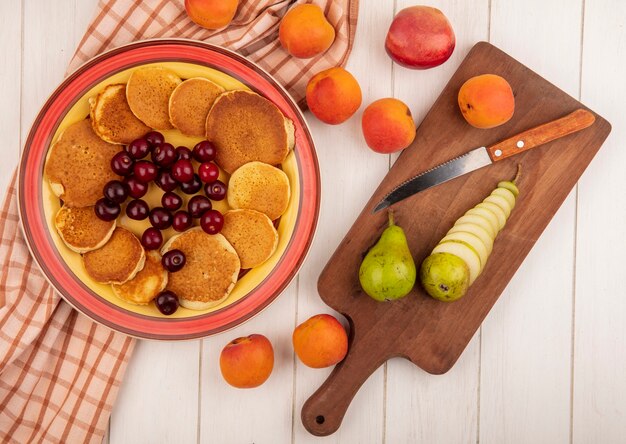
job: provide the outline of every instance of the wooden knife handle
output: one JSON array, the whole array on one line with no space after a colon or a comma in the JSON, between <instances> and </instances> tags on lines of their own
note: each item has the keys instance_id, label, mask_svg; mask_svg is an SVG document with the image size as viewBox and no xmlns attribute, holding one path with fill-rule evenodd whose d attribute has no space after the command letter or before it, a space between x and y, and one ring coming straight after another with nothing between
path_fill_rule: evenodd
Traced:
<instances>
[{"instance_id":1,"label":"wooden knife handle","mask_svg":"<svg viewBox=\"0 0 626 444\"><path fill-rule=\"evenodd\" d=\"M337 431L353 398L361 386L377 368L381 366L389 357L377 353L375 334L366 334L352 339L347 356L338 364L323 384L303 405L301 413L301 419L304 426L311 434L318 436L327 436Z\"/></svg>"},{"instance_id":2,"label":"wooden knife handle","mask_svg":"<svg viewBox=\"0 0 626 444\"><path fill-rule=\"evenodd\" d=\"M579 109L561 118L541 125L513 136L487 148L489 154L493 162L505 159L509 157L542 145L549 142L589 127L595 122L595 116L590 112L583 109Z\"/></svg>"}]
</instances>

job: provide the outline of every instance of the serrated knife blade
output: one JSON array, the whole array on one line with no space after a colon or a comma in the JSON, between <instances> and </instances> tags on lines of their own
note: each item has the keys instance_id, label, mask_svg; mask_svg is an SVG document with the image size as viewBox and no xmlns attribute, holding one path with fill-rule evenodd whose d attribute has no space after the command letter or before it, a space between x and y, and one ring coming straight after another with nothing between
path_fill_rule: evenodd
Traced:
<instances>
[{"instance_id":1,"label":"serrated knife blade","mask_svg":"<svg viewBox=\"0 0 626 444\"><path fill-rule=\"evenodd\" d=\"M596 117L586 109L577 109L564 117L548 122L510 137L493 145L480 147L472 150L467 153L452 159L416 176L409 179L396 187L379 202L374 209L374 213L403 200L421 191L515 155L584 129L592 125Z\"/></svg>"},{"instance_id":2,"label":"serrated knife blade","mask_svg":"<svg viewBox=\"0 0 626 444\"><path fill-rule=\"evenodd\" d=\"M493 163L490 157L486 147L479 147L465 154L441 164L406 181L399 185L383 198L383 200L375 207L374 212L382 210L423 190L450 180Z\"/></svg>"}]
</instances>

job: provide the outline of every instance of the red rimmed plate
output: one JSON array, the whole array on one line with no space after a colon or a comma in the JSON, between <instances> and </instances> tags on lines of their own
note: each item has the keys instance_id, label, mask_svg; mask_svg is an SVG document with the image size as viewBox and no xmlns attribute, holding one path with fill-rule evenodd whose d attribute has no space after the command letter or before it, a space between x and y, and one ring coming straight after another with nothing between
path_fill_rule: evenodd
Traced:
<instances>
[{"instance_id":1,"label":"red rimmed plate","mask_svg":"<svg viewBox=\"0 0 626 444\"><path fill-rule=\"evenodd\" d=\"M195 41L170 39L138 42L109 51L89 61L68 77L50 97L35 120L23 150L19 174L19 211L25 237L33 256L54 288L75 308L98 322L130 335L152 339L188 339L202 337L234 327L255 315L272 302L285 288L296 274L304 259L311 243L318 219L320 191L318 164L313 141L302 113L286 91L265 71L244 57L223 48ZM43 173L48 148L64 127L85 116L88 109L87 98L105 84L119 82L134 69L147 64L156 64L173 68L184 78L186 73L204 76L220 81L227 89L246 87L266 97L279 107L284 114L294 122L297 145L283 167L289 176L294 192L290 208L279 224L283 245L270 261L267 269L246 274L238 295L215 309L205 312L183 311L173 318L163 317L157 311L134 307L108 296L102 286L88 282L77 267L77 260L64 251L51 224L50 194Z\"/></svg>"}]
</instances>

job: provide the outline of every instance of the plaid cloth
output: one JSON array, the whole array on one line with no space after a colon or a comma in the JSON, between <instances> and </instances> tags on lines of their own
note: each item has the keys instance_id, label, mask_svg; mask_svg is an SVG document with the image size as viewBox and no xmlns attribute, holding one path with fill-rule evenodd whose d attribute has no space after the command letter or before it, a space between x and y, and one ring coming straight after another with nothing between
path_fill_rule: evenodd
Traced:
<instances>
[{"instance_id":1,"label":"plaid cloth","mask_svg":"<svg viewBox=\"0 0 626 444\"><path fill-rule=\"evenodd\" d=\"M0 214L0 257L3 263L0 279L0 442L101 442L135 340L110 330L77 313L54 292L30 256L19 225L16 194L16 179L14 175ZM277 39L277 32L280 19L292 4L306 1L274 0L242 1L232 26L220 31L208 31L193 24L185 14L183 0L101 0L98 10L69 67L69 72L102 51L140 39L174 37L202 40L235 49L257 62L282 82L302 106L306 83L311 76L320 70L345 63L352 45L357 20L358 0L313 0L322 7L336 30L336 41L325 54L309 60L292 59L283 51Z\"/></svg>"}]
</instances>

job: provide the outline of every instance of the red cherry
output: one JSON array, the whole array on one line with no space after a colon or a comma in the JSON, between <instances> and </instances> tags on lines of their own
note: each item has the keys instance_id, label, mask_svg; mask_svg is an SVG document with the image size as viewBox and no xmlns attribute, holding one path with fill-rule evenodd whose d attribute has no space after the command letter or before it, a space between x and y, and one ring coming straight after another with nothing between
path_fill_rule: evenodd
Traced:
<instances>
[{"instance_id":1,"label":"red cherry","mask_svg":"<svg viewBox=\"0 0 626 444\"><path fill-rule=\"evenodd\" d=\"M163 241L163 237L160 231L157 228L151 227L144 231L141 241L142 246L147 250L155 250L161 247Z\"/></svg>"},{"instance_id":2,"label":"red cherry","mask_svg":"<svg viewBox=\"0 0 626 444\"><path fill-rule=\"evenodd\" d=\"M222 228L224 223L224 219L222 215L219 211L215 210L208 210L202 214L200 221L201 226L204 231L209 234L214 235L220 232Z\"/></svg>"},{"instance_id":3,"label":"red cherry","mask_svg":"<svg viewBox=\"0 0 626 444\"><path fill-rule=\"evenodd\" d=\"M147 140L143 138L141 138L133 141L128 145L126 149L131 157L135 159L141 159L148 155L150 151L151 147Z\"/></svg>"},{"instance_id":4,"label":"red cherry","mask_svg":"<svg viewBox=\"0 0 626 444\"><path fill-rule=\"evenodd\" d=\"M132 173L133 169L134 161L130 155L125 151L120 151L112 158L111 163L111 168L113 172L121 176L127 176Z\"/></svg>"},{"instance_id":5,"label":"red cherry","mask_svg":"<svg viewBox=\"0 0 626 444\"><path fill-rule=\"evenodd\" d=\"M147 193L148 189L148 184L140 181L134 176L129 176L124 179L124 181L128 187L129 195L134 198L138 199L142 197Z\"/></svg>"},{"instance_id":6,"label":"red cherry","mask_svg":"<svg viewBox=\"0 0 626 444\"><path fill-rule=\"evenodd\" d=\"M193 180L194 174L193 166L190 160L184 159L180 159L174 163L171 173L174 179L181 183L185 183Z\"/></svg>"},{"instance_id":7,"label":"red cherry","mask_svg":"<svg viewBox=\"0 0 626 444\"><path fill-rule=\"evenodd\" d=\"M204 189L205 193L211 200L218 201L223 200L225 197L227 192L227 188L225 184L221 181L217 180L216 182L210 183L205 184Z\"/></svg>"},{"instance_id":8,"label":"red cherry","mask_svg":"<svg viewBox=\"0 0 626 444\"><path fill-rule=\"evenodd\" d=\"M191 215L186 211L179 211L174 214L172 226L175 231L180 232L184 232L192 226L193 222Z\"/></svg>"},{"instance_id":9,"label":"red cherry","mask_svg":"<svg viewBox=\"0 0 626 444\"><path fill-rule=\"evenodd\" d=\"M153 147L155 147L165 142L164 135L157 131L153 131L148 133L144 137L148 143Z\"/></svg>"},{"instance_id":10,"label":"red cherry","mask_svg":"<svg viewBox=\"0 0 626 444\"><path fill-rule=\"evenodd\" d=\"M96 214L98 218L104 221L111 221L116 219L119 215L121 211L120 205L118 203L112 202L104 198L100 198L96 203L94 209Z\"/></svg>"},{"instance_id":11,"label":"red cherry","mask_svg":"<svg viewBox=\"0 0 626 444\"><path fill-rule=\"evenodd\" d=\"M188 210L193 218L199 218L205 211L211 210L212 206L210 200L204 196L196 195L189 200L188 205Z\"/></svg>"},{"instance_id":12,"label":"red cherry","mask_svg":"<svg viewBox=\"0 0 626 444\"><path fill-rule=\"evenodd\" d=\"M162 260L162 264L165 269L170 272L176 272L180 270L184 266L186 262L186 258L184 254L181 250L175 249L169 251L163 255Z\"/></svg>"},{"instance_id":13,"label":"red cherry","mask_svg":"<svg viewBox=\"0 0 626 444\"><path fill-rule=\"evenodd\" d=\"M145 183L148 183L152 181L157 177L158 171L156 165L148 161L142 160L135 163L133 172L138 181Z\"/></svg>"},{"instance_id":14,"label":"red cherry","mask_svg":"<svg viewBox=\"0 0 626 444\"><path fill-rule=\"evenodd\" d=\"M138 199L134 199L136 200L131 200L128 204L126 208L126 213L129 218L135 220L143 220L147 218L150 210L148 204L144 200Z\"/></svg>"},{"instance_id":15,"label":"red cherry","mask_svg":"<svg viewBox=\"0 0 626 444\"><path fill-rule=\"evenodd\" d=\"M126 184L118 180L113 180L108 182L105 186L103 190L103 194L109 201L114 202L120 204L124 203L128 195L128 188Z\"/></svg>"},{"instance_id":16,"label":"red cherry","mask_svg":"<svg viewBox=\"0 0 626 444\"><path fill-rule=\"evenodd\" d=\"M219 175L219 168L213 163L209 162L205 162L200 165L198 170L198 174L201 180L205 183L210 183L214 182L218 179Z\"/></svg>"},{"instance_id":17,"label":"red cherry","mask_svg":"<svg viewBox=\"0 0 626 444\"><path fill-rule=\"evenodd\" d=\"M198 174L194 174L193 179L190 181L185 183L181 183L180 187L183 192L190 195L197 193L202 187L202 183Z\"/></svg>"},{"instance_id":18,"label":"red cherry","mask_svg":"<svg viewBox=\"0 0 626 444\"><path fill-rule=\"evenodd\" d=\"M167 210L160 207L158 207L151 210L149 214L149 219L152 225L159 230L163 230L169 228L172 224L173 215Z\"/></svg>"},{"instance_id":19,"label":"red cherry","mask_svg":"<svg viewBox=\"0 0 626 444\"><path fill-rule=\"evenodd\" d=\"M178 195L170 191L163 194L162 199L161 197L161 202L164 208L171 211L176 211L181 207L183 203L183 199Z\"/></svg>"},{"instance_id":20,"label":"red cherry","mask_svg":"<svg viewBox=\"0 0 626 444\"><path fill-rule=\"evenodd\" d=\"M158 145L153 149L151 158L154 163L162 167L166 167L171 165L177 160L178 156L172 144L167 143L163 143Z\"/></svg>"},{"instance_id":21,"label":"red cherry","mask_svg":"<svg viewBox=\"0 0 626 444\"><path fill-rule=\"evenodd\" d=\"M178 298L174 292L166 290L161 292L156 296L155 300L155 304L159 311L164 315L168 316L176 312L179 306L179 302Z\"/></svg>"},{"instance_id":22,"label":"red cherry","mask_svg":"<svg viewBox=\"0 0 626 444\"><path fill-rule=\"evenodd\" d=\"M195 160L201 163L204 162L209 162L214 160L216 156L216 151L215 145L211 142L206 140L198 143L195 146L192 153Z\"/></svg>"},{"instance_id":23,"label":"red cherry","mask_svg":"<svg viewBox=\"0 0 626 444\"><path fill-rule=\"evenodd\" d=\"M155 180L156 185L167 192L172 191L177 188L178 182L174 178L170 172L165 170L161 170L158 174Z\"/></svg>"},{"instance_id":24,"label":"red cherry","mask_svg":"<svg viewBox=\"0 0 626 444\"><path fill-rule=\"evenodd\" d=\"M176 150L179 159L191 160L192 158L192 154L191 149L190 151L188 147L180 146L176 148Z\"/></svg>"}]
</instances>

